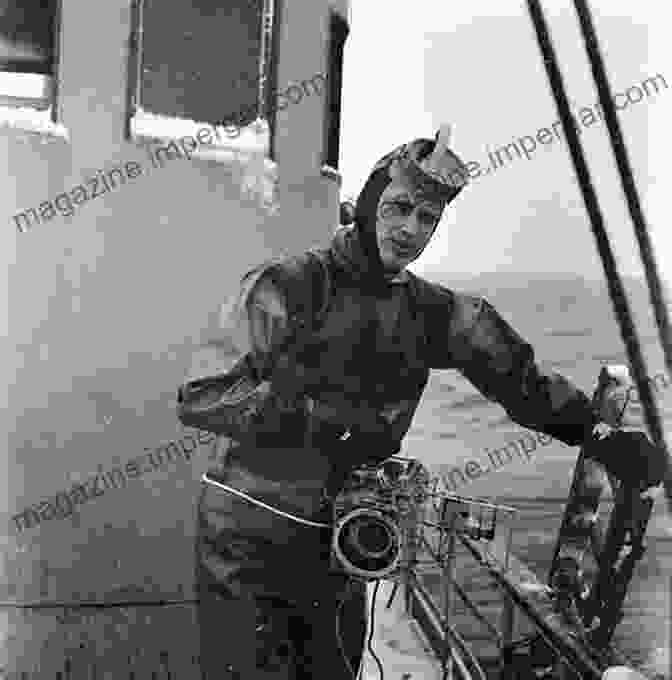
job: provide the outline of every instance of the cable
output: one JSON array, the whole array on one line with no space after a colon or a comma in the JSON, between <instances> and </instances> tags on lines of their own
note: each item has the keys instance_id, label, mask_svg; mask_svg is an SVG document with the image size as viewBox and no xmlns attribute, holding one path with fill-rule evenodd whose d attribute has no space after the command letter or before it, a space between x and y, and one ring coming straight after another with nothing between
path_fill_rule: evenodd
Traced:
<instances>
[{"instance_id":1,"label":"cable","mask_svg":"<svg viewBox=\"0 0 672 680\"><path fill-rule=\"evenodd\" d=\"M375 619L374 615L375 609L375 603L380 583L380 579L377 579L375 583L371 604L370 627L369 637L367 643L368 651L375 660L379 670L381 680L384 680L384 672L382 664L380 660L374 651L372 646L372 642L375 625Z\"/></svg>"},{"instance_id":2,"label":"cable","mask_svg":"<svg viewBox=\"0 0 672 680\"><path fill-rule=\"evenodd\" d=\"M584 43L591 67L608 131L612 149L619 171L623 192L625 193L630 214L632 219L649 288L650 300L654 311L668 371L672 373L672 331L663 296L662 286L651 243L634 178L629 157L618 118L611 103L614 99L606 72L590 9L586 0L573 0L582 30Z\"/></svg>"},{"instance_id":3,"label":"cable","mask_svg":"<svg viewBox=\"0 0 672 680\"><path fill-rule=\"evenodd\" d=\"M591 11L586 0L574 0L575 10L578 16L582 32L582 36L608 130L612 152L615 158L623 191L625 196L637 240L649 290L649 294L668 371L672 373L672 331L663 295L661 281L645 219L634 178L627 149L613 103L613 98L600 47L593 23ZM665 486L668 499L668 504L672 505L672 471L668 450ZM664 435L661 431L661 441L656 443L666 449ZM655 438L656 432L649 420L649 429Z\"/></svg>"},{"instance_id":4,"label":"cable","mask_svg":"<svg viewBox=\"0 0 672 680\"><path fill-rule=\"evenodd\" d=\"M606 230L602 213L572 115L563 78L549 33L543 10L538 0L527 0L528 9L544 64L549 83L560 117L584 203L603 266L609 293L641 399L647 426L654 443L666 449L662 424L646 374L646 367L637 331L634 325L630 307ZM668 510L672 510L672 480L669 473L666 480L666 490L668 494ZM605 109L609 109L611 102L606 101Z\"/></svg>"},{"instance_id":5,"label":"cable","mask_svg":"<svg viewBox=\"0 0 672 680\"><path fill-rule=\"evenodd\" d=\"M348 592L355 580L350 578L346 586L346 591L341 601L338 606L336 614L336 635L339 648L345 664L353 680L357 680L356 675L345 652L342 639L340 632L340 616L342 607L350 593ZM368 651L376 662L380 673L381 680L384 680L384 670L381 662L372 647L372 641L375 628L375 604L380 583L380 579L376 579L372 597L370 615L370 629L367 644ZM359 676L363 673L363 658L360 663Z\"/></svg>"},{"instance_id":6,"label":"cable","mask_svg":"<svg viewBox=\"0 0 672 680\"><path fill-rule=\"evenodd\" d=\"M261 501L245 493L209 478L206 473L203 473L201 480L216 486L246 500L251 503L263 508L285 518L290 519L298 523L317 528L332 528L331 524L322 523L304 519L280 510Z\"/></svg>"},{"instance_id":7,"label":"cable","mask_svg":"<svg viewBox=\"0 0 672 680\"><path fill-rule=\"evenodd\" d=\"M335 619L335 627L336 637L340 652L344 662L353 680L357 680L356 676L345 651L342 638L340 632L340 617L342 608L346 600L349 595L349 591L353 582L352 578L348 580L344 594L337 608Z\"/></svg>"}]
</instances>

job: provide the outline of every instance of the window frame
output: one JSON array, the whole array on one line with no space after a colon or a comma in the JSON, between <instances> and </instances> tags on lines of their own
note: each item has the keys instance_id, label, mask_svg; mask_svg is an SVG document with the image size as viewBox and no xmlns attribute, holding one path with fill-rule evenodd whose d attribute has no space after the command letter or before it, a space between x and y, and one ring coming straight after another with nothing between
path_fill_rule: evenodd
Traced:
<instances>
[{"instance_id":1,"label":"window frame","mask_svg":"<svg viewBox=\"0 0 672 680\"><path fill-rule=\"evenodd\" d=\"M270 38L267 43L267 77L264 104L264 112L270 128L270 141L268 153L270 159L276 161L277 109L275 102L275 95L277 94L278 78L279 51L281 35L281 28L283 21L285 0L271 0L271 27L269 31Z\"/></svg>"},{"instance_id":2,"label":"window frame","mask_svg":"<svg viewBox=\"0 0 672 680\"><path fill-rule=\"evenodd\" d=\"M323 133L322 175L340 178L339 165L342 95L344 49L350 30L348 20L335 10L330 9L328 16L328 32L329 36L327 52L327 95L325 99L325 113Z\"/></svg>"},{"instance_id":3,"label":"window frame","mask_svg":"<svg viewBox=\"0 0 672 680\"><path fill-rule=\"evenodd\" d=\"M62 68L63 12L63 0L55 0L53 65L51 73L26 69L25 65L18 63L12 68L0 68L0 75L9 76L8 80L30 76L41 77L44 96L24 96L10 94L0 89L0 123L8 121L15 127L54 135L67 138L67 132L61 124L60 80Z\"/></svg>"},{"instance_id":4,"label":"window frame","mask_svg":"<svg viewBox=\"0 0 672 680\"><path fill-rule=\"evenodd\" d=\"M157 141L171 142L177 139L178 135L166 131L173 126L175 131L190 129L196 139L198 129L209 128L214 131L219 141L201 144L193 153L191 157L226 161L231 159L231 152L258 153L259 147L253 148L248 142L262 131L266 136L263 145L264 157L270 160L274 157L275 138L275 109L270 103L277 79L277 61L280 23L279 18L282 7L282 0L262 0L261 43L261 53L258 58L259 70L259 88L257 96L257 119L242 127L236 139L232 139L225 133L226 127L204 121L194 121L169 114L155 114L143 109L141 103L143 64L143 34L146 29L144 12L146 0L132 0L128 69L127 108L124 135L127 140L142 144ZM162 126L156 124L160 118ZM247 141L240 140L247 135ZM156 131L151 130L156 125Z\"/></svg>"}]
</instances>

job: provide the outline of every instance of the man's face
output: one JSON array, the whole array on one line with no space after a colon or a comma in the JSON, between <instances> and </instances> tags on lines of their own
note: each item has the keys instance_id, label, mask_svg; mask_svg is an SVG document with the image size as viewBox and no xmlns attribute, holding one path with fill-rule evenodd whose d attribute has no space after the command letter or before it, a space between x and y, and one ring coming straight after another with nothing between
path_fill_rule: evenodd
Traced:
<instances>
[{"instance_id":1,"label":"man's face","mask_svg":"<svg viewBox=\"0 0 672 680\"><path fill-rule=\"evenodd\" d=\"M381 260L386 271L390 273L398 273L419 256L431 237L441 216L443 204L415 199L409 189L393 180L382 193L377 207L376 237Z\"/></svg>"}]
</instances>

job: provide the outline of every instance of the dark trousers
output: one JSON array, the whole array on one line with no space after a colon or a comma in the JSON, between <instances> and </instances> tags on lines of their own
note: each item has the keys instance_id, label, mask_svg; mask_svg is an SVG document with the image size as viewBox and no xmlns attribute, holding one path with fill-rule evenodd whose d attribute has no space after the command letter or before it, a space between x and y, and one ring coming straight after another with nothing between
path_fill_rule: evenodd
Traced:
<instances>
[{"instance_id":1,"label":"dark trousers","mask_svg":"<svg viewBox=\"0 0 672 680\"><path fill-rule=\"evenodd\" d=\"M328 559L330 530L305 528L204 483L199 503L196 554L197 583L199 599L198 616L201 667L204 680L241 680L330 678L334 680L355 680L359 669L366 630L366 588L364 584L330 572ZM337 611L341 645L337 635Z\"/></svg>"}]
</instances>

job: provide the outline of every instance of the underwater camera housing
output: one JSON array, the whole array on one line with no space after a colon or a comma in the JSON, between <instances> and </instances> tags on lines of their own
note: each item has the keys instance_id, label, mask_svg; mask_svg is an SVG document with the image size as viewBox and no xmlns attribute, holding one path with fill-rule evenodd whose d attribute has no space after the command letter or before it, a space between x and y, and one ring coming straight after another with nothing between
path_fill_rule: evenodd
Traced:
<instances>
[{"instance_id":1,"label":"underwater camera housing","mask_svg":"<svg viewBox=\"0 0 672 680\"><path fill-rule=\"evenodd\" d=\"M365 581L389 577L400 570L409 544L417 534L418 523L428 496L429 475L425 467L416 460L394 456L377 467L359 467L352 471L334 504L334 526L331 548L331 571L337 571Z\"/></svg>"}]
</instances>

